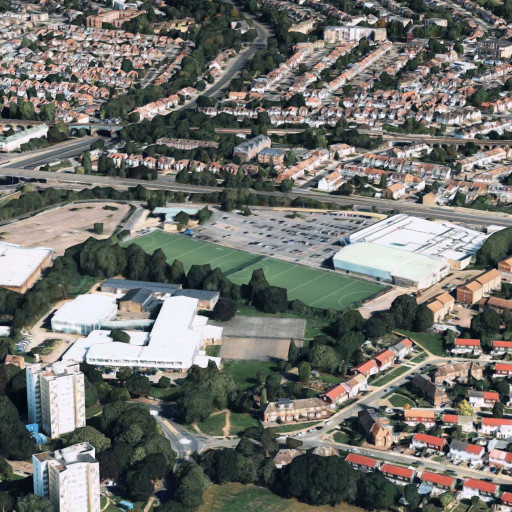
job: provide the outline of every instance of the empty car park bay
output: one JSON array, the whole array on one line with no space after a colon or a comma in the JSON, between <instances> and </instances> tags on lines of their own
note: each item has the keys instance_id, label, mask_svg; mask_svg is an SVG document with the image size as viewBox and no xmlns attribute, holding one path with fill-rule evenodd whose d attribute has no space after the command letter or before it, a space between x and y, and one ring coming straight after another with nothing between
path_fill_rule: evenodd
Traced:
<instances>
[{"instance_id":1,"label":"empty car park bay","mask_svg":"<svg viewBox=\"0 0 512 512\"><path fill-rule=\"evenodd\" d=\"M194 264L210 264L212 269L219 267L235 284L248 284L254 269L263 269L268 282L272 285L287 288L289 300L299 299L308 305L320 308L345 309L353 303L366 300L383 291L385 287L379 284L326 270L318 269L243 251L189 238L185 236L157 231L146 234L129 243L136 243L145 251L150 254L160 247L165 254L168 262L172 263L176 258L182 262L186 271Z\"/></svg>"}]
</instances>

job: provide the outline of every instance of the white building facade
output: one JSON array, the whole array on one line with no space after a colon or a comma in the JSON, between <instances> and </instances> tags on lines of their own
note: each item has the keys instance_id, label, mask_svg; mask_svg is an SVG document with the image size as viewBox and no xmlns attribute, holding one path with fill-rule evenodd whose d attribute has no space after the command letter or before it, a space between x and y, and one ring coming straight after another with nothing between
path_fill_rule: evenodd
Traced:
<instances>
[{"instance_id":1,"label":"white building facade","mask_svg":"<svg viewBox=\"0 0 512 512\"><path fill-rule=\"evenodd\" d=\"M78 363L71 361L63 361L46 366L40 363L27 366L26 372L27 390L28 414L30 423L36 423L41 426L44 432L52 438L74 431L76 428L85 426L85 398L84 375L80 370Z\"/></svg>"}]
</instances>

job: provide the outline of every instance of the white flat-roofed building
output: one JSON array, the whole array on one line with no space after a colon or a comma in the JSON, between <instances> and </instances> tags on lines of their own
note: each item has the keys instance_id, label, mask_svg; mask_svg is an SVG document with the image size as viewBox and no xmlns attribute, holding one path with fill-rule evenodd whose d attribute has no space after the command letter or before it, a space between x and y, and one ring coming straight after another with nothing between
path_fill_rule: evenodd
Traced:
<instances>
[{"instance_id":1,"label":"white flat-roofed building","mask_svg":"<svg viewBox=\"0 0 512 512\"><path fill-rule=\"evenodd\" d=\"M52 330L56 332L83 334L87 335L94 330L99 328L102 322L112 320L116 317L118 309L115 297L97 293L93 294L81 295L77 297L72 301L65 303L54 315L51 320Z\"/></svg>"},{"instance_id":2,"label":"white flat-roofed building","mask_svg":"<svg viewBox=\"0 0 512 512\"><path fill-rule=\"evenodd\" d=\"M26 372L28 415L30 423L36 423L41 426L44 432L52 438L74 431L76 428L85 426L85 393L84 376L79 367L78 363L74 361L61 361L47 366L40 363L27 365Z\"/></svg>"},{"instance_id":3,"label":"white flat-roofed building","mask_svg":"<svg viewBox=\"0 0 512 512\"><path fill-rule=\"evenodd\" d=\"M212 359L219 367L221 358L209 357L201 350L205 341L218 342L222 337L223 328L207 324L207 318L197 314L199 300L187 297L171 297L164 300L162 307L150 333L131 331L126 332L130 335L130 343L113 342L109 331L94 330L85 338L79 340L65 353L64 358L79 361L85 361L91 365L117 367L130 367L172 369L181 370L190 368L194 363L205 368Z\"/></svg>"},{"instance_id":4,"label":"white flat-roofed building","mask_svg":"<svg viewBox=\"0 0 512 512\"><path fill-rule=\"evenodd\" d=\"M88 443L84 442L66 447L53 453L47 452L32 455L34 492L38 496L49 498L55 510L59 512L100 512L100 481L99 464L95 457L95 448Z\"/></svg>"},{"instance_id":5,"label":"white flat-roofed building","mask_svg":"<svg viewBox=\"0 0 512 512\"><path fill-rule=\"evenodd\" d=\"M414 286L421 290L434 285L450 273L450 267L448 263L419 254L405 251L397 247L383 246L373 243L363 241L348 245L336 253L333 258L334 268L351 273L368 276L380 281L406 286Z\"/></svg>"},{"instance_id":6,"label":"white flat-roofed building","mask_svg":"<svg viewBox=\"0 0 512 512\"><path fill-rule=\"evenodd\" d=\"M20 149L22 144L28 143L32 138L42 138L46 137L49 129L47 125L43 123L26 129L11 135L3 136L5 135L0 135L0 151L7 152L15 151Z\"/></svg>"},{"instance_id":7,"label":"white flat-roofed building","mask_svg":"<svg viewBox=\"0 0 512 512\"><path fill-rule=\"evenodd\" d=\"M403 214L398 214L373 224L347 236L344 240L346 244L354 244L360 242L371 242L382 246L389 247L412 253L420 254L427 257L446 262L454 269L459 270L470 264L473 256L486 240L489 235L461 226L446 222L435 222Z\"/></svg>"},{"instance_id":8,"label":"white flat-roofed building","mask_svg":"<svg viewBox=\"0 0 512 512\"><path fill-rule=\"evenodd\" d=\"M49 248L25 248L18 245L0 242L0 287L5 288L20 293L25 293L39 278L43 270L51 265L53 257L53 250Z\"/></svg>"}]
</instances>

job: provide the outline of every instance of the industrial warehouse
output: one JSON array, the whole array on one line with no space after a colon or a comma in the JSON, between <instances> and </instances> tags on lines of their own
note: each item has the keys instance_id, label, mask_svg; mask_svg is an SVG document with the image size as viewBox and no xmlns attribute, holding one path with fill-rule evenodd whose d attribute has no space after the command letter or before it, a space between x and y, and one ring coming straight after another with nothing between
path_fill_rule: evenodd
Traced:
<instances>
[{"instance_id":1,"label":"industrial warehouse","mask_svg":"<svg viewBox=\"0 0 512 512\"><path fill-rule=\"evenodd\" d=\"M345 237L342 242L346 245L333 258L334 269L370 277L376 280L404 286L415 286L419 291L433 286L449 274L451 270L462 270L470 264L475 253L486 240L487 235L465 227L445 222L434 222L401 214L393 216L371 225Z\"/></svg>"},{"instance_id":2,"label":"industrial warehouse","mask_svg":"<svg viewBox=\"0 0 512 512\"><path fill-rule=\"evenodd\" d=\"M435 222L403 214L399 214L390 217L347 236L343 241L347 245L363 242L370 242L376 245L399 249L403 251L418 254L448 263L453 270L462 270L470 264L473 256L483 244L487 238L486 234L461 226L445 222Z\"/></svg>"},{"instance_id":3,"label":"industrial warehouse","mask_svg":"<svg viewBox=\"0 0 512 512\"><path fill-rule=\"evenodd\" d=\"M44 269L51 265L53 258L53 249L39 247L35 248L25 248L18 245L0 242L0 287L5 288L20 293L24 293L31 288L40 276Z\"/></svg>"}]
</instances>

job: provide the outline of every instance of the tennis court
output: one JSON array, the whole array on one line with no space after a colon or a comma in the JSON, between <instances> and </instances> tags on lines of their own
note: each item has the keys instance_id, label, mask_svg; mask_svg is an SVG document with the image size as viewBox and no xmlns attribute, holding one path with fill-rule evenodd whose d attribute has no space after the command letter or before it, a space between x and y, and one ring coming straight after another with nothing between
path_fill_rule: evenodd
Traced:
<instances>
[{"instance_id":1,"label":"tennis court","mask_svg":"<svg viewBox=\"0 0 512 512\"><path fill-rule=\"evenodd\" d=\"M132 243L136 243L147 253L151 254L160 247L165 254L169 263L177 259L183 263L186 271L193 265L210 263L212 269L218 267L236 284L246 284L250 280L253 270L262 268L268 281L271 285L287 288L289 300L298 299L309 305L320 308L345 309L353 303L367 300L385 289L382 285L329 271L312 268L301 265L193 239L180 235L156 231L138 238Z\"/></svg>"}]
</instances>

